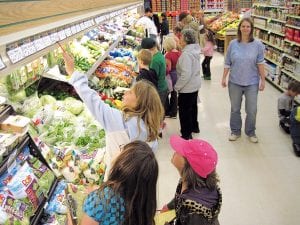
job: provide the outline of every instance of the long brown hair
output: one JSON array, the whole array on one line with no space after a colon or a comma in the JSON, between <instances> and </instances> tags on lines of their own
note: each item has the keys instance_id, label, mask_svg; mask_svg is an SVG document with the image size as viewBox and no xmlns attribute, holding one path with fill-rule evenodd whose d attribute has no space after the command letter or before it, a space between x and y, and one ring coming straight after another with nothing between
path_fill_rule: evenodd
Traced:
<instances>
[{"instance_id":1,"label":"long brown hair","mask_svg":"<svg viewBox=\"0 0 300 225\"><path fill-rule=\"evenodd\" d=\"M219 181L218 175L217 174L215 170L206 177L208 178L203 178L198 175L192 168L186 159L184 157L185 163L183 170L182 168L181 174L182 180L187 183L187 185L188 189L192 189L196 190L199 188L207 187L209 190L215 190Z\"/></svg>"},{"instance_id":2,"label":"long brown hair","mask_svg":"<svg viewBox=\"0 0 300 225\"><path fill-rule=\"evenodd\" d=\"M128 225L154 225L154 218L156 211L157 204L156 201L156 189L158 174L158 164L153 152L147 143L140 141L134 141L125 145L120 155L115 160L112 167L107 181L101 185L100 190L109 187L112 189L114 194L119 195L125 200L125 209L124 222L119 224Z\"/></svg>"},{"instance_id":3,"label":"long brown hair","mask_svg":"<svg viewBox=\"0 0 300 225\"><path fill-rule=\"evenodd\" d=\"M148 136L147 141L153 141L157 139L159 134L160 125L164 114L164 110L160 98L156 89L151 83L144 80L140 80L131 88L136 95L137 99L136 107L134 108L125 107L122 109L124 113L125 119L129 119L131 117L137 116L139 121L138 122L142 119L146 126L148 132ZM138 123L138 128L140 131L140 127Z\"/></svg>"},{"instance_id":4,"label":"long brown hair","mask_svg":"<svg viewBox=\"0 0 300 225\"><path fill-rule=\"evenodd\" d=\"M242 23L246 21L246 22L250 23L251 29L251 31L249 37L248 42L250 42L254 41L254 37L253 34L254 30L254 26L252 21L251 18L247 17L243 18L240 22L238 26L238 30L237 37L238 42L241 42L242 38L241 30L240 30Z\"/></svg>"}]
</instances>

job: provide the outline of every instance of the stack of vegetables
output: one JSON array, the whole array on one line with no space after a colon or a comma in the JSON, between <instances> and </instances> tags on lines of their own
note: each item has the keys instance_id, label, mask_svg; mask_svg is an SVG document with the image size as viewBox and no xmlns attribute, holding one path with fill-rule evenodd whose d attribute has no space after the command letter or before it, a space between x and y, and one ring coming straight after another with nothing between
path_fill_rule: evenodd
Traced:
<instances>
[{"instance_id":1,"label":"stack of vegetables","mask_svg":"<svg viewBox=\"0 0 300 225\"><path fill-rule=\"evenodd\" d=\"M32 119L34 126L32 126L29 132L35 139L39 145L43 142L43 145L48 146L47 151L41 151L50 166L58 177L64 177L67 181L80 184L89 183L101 183L103 179L103 175L105 171L105 165L103 161L103 157L105 152L105 132L97 122L93 118L82 102L71 97L67 97L64 101L58 100L49 95L44 95L39 98L36 93L25 100L22 106L22 113Z\"/></svg>"},{"instance_id":2,"label":"stack of vegetables","mask_svg":"<svg viewBox=\"0 0 300 225\"><path fill-rule=\"evenodd\" d=\"M29 147L25 147L17 157L14 163L0 177L0 224L5 225L9 225L13 224L18 225L30 225L30 219L35 213L42 202L48 195L48 193L54 181L55 177L51 170L34 156L30 155Z\"/></svg>"},{"instance_id":3,"label":"stack of vegetables","mask_svg":"<svg viewBox=\"0 0 300 225\"><path fill-rule=\"evenodd\" d=\"M237 20L239 19L239 15L235 13L231 12L227 12L219 18L214 21L213 22L208 24L208 28L214 32L217 32L221 30L225 27Z\"/></svg>"},{"instance_id":4,"label":"stack of vegetables","mask_svg":"<svg viewBox=\"0 0 300 225\"><path fill-rule=\"evenodd\" d=\"M218 30L217 34L224 36L226 35L226 31L229 30L237 30L239 22L240 22L240 20L236 20L232 23L230 23L230 24L219 31Z\"/></svg>"}]
</instances>

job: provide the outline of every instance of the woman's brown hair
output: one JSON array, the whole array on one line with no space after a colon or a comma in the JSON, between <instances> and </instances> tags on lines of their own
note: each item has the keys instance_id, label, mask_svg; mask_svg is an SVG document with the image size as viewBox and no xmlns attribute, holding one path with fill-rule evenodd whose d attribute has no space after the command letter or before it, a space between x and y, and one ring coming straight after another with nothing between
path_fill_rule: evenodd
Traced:
<instances>
[{"instance_id":1,"label":"woman's brown hair","mask_svg":"<svg viewBox=\"0 0 300 225\"><path fill-rule=\"evenodd\" d=\"M247 22L249 23L251 27L251 31L249 37L248 42L250 42L254 41L254 37L253 34L254 30L254 26L252 21L251 18L247 17L246 17L244 18L240 21L240 22L238 26L238 30L237 37L238 42L241 42L242 40L242 36L240 28L241 28L242 23L246 21Z\"/></svg>"},{"instance_id":2,"label":"woman's brown hair","mask_svg":"<svg viewBox=\"0 0 300 225\"><path fill-rule=\"evenodd\" d=\"M122 109L124 113L125 119L129 119L131 117L138 116L138 128L140 131L140 119L145 123L147 129L148 135L147 141L153 141L157 139L159 134L160 127L162 119L163 119L164 111L160 98L156 89L151 83L144 80L136 82L132 89L136 96L137 100L136 107L134 108L125 107Z\"/></svg>"},{"instance_id":3,"label":"woman's brown hair","mask_svg":"<svg viewBox=\"0 0 300 225\"><path fill-rule=\"evenodd\" d=\"M156 201L156 189L158 174L158 163L152 150L147 143L140 141L134 141L125 145L120 155L114 160L107 182L103 183L100 188L100 193L105 192L104 189L109 187L112 191L111 194L122 197L124 199L125 205L124 221L118 221L123 225L131 225L135 224L142 225L154 225L154 218L156 211L157 204ZM112 198L116 196L111 196ZM119 200L119 205L121 204Z\"/></svg>"}]
</instances>

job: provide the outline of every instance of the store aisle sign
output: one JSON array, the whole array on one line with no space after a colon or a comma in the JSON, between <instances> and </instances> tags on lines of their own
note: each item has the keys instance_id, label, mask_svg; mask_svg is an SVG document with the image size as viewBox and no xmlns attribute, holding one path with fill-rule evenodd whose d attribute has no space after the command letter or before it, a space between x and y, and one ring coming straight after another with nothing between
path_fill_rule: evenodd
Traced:
<instances>
[{"instance_id":1,"label":"store aisle sign","mask_svg":"<svg viewBox=\"0 0 300 225\"><path fill-rule=\"evenodd\" d=\"M2 60L0 56L0 70L4 69L5 67L5 65Z\"/></svg>"},{"instance_id":2,"label":"store aisle sign","mask_svg":"<svg viewBox=\"0 0 300 225\"><path fill-rule=\"evenodd\" d=\"M22 47L19 47L12 49L8 51L7 50L7 54L12 63L15 63L23 59L24 57L23 52L21 48Z\"/></svg>"}]
</instances>

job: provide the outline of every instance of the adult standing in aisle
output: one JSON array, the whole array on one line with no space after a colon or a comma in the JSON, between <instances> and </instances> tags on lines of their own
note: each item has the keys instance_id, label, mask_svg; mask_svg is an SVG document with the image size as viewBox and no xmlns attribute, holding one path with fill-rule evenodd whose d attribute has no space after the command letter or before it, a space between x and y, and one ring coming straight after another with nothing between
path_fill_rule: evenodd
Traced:
<instances>
[{"instance_id":1,"label":"adult standing in aisle","mask_svg":"<svg viewBox=\"0 0 300 225\"><path fill-rule=\"evenodd\" d=\"M229 94L231 105L230 125L231 131L229 138L230 141L236 141L241 136L242 120L240 111L242 102L243 94L245 97L245 108L246 112L245 127L245 132L251 142L257 143L258 139L255 132L256 128L257 100L259 90L263 91L265 87L264 55L264 45L258 40L254 39L253 34L253 22L248 17L241 20L238 26L238 30L237 39L230 42L225 59L224 71L221 83L223 87L227 87L227 76L230 70L228 85Z\"/></svg>"},{"instance_id":2,"label":"adult standing in aisle","mask_svg":"<svg viewBox=\"0 0 300 225\"><path fill-rule=\"evenodd\" d=\"M196 39L195 35L195 31L191 29L184 29L181 36L180 40L180 44L182 48L182 53L178 60L176 68L178 81L177 79L174 89L179 93L178 97L179 117L182 137L185 139L192 139L192 132L199 133L199 125L197 119L198 110L197 106L198 96L198 91L201 85L200 70L200 47Z\"/></svg>"},{"instance_id":3,"label":"adult standing in aisle","mask_svg":"<svg viewBox=\"0 0 300 225\"><path fill-rule=\"evenodd\" d=\"M153 13L152 15L152 10L149 8L147 8L146 7L144 16L139 19L136 23L135 26L141 26L145 28L146 32L146 36L152 38L157 42L158 30L153 20L152 19Z\"/></svg>"},{"instance_id":4,"label":"adult standing in aisle","mask_svg":"<svg viewBox=\"0 0 300 225\"><path fill-rule=\"evenodd\" d=\"M168 35L169 33L169 24L167 18L166 13L162 13L161 16L161 21L162 19L160 26L161 29L160 32L161 30L160 34L160 38L161 50L163 50L163 41L164 37Z\"/></svg>"}]
</instances>

